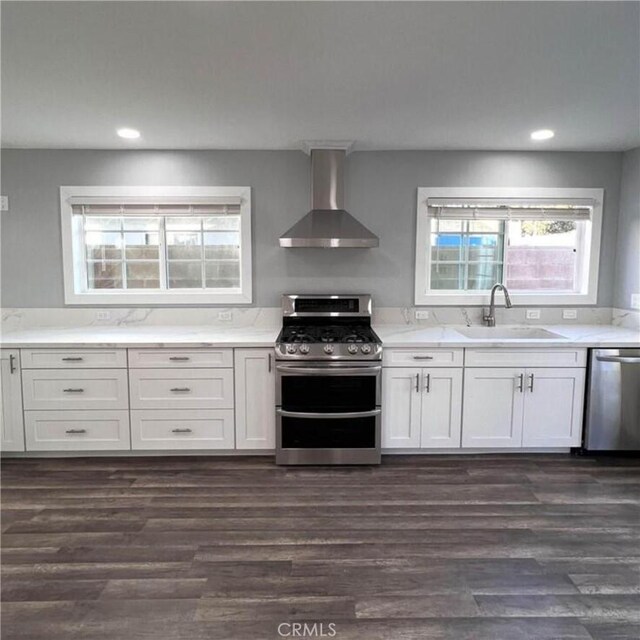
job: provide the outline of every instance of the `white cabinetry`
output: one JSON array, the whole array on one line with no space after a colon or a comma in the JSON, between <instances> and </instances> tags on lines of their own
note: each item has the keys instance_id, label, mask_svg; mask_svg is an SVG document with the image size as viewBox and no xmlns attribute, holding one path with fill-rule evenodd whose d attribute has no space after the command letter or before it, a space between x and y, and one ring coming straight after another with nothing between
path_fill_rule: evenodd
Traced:
<instances>
[{"instance_id":1,"label":"white cabinetry","mask_svg":"<svg viewBox=\"0 0 640 640\"><path fill-rule=\"evenodd\" d=\"M233 421L234 396L233 349L161 349L129 349L129 375L131 410L131 446L133 450L206 450L234 448Z\"/></svg>"},{"instance_id":2,"label":"white cabinetry","mask_svg":"<svg viewBox=\"0 0 640 640\"><path fill-rule=\"evenodd\" d=\"M22 397L22 390L20 374L20 355L18 350L1 349L0 354L0 363L1 367L0 374L0 429L1 433L0 450L5 451L25 451Z\"/></svg>"},{"instance_id":3,"label":"white cabinetry","mask_svg":"<svg viewBox=\"0 0 640 640\"><path fill-rule=\"evenodd\" d=\"M272 349L235 349L235 397L236 419L236 449L273 449L275 445L275 365Z\"/></svg>"},{"instance_id":4,"label":"white cabinetry","mask_svg":"<svg viewBox=\"0 0 640 640\"><path fill-rule=\"evenodd\" d=\"M585 381L585 373L586 351L582 349L561 349L482 350L469 349L465 361L475 365L465 368L462 447L494 448L545 447L574 447L580 445ZM494 366L488 367L477 366L484 358ZM536 363L536 367L516 366L527 363ZM568 366L555 366L559 361Z\"/></svg>"},{"instance_id":5,"label":"white cabinetry","mask_svg":"<svg viewBox=\"0 0 640 640\"><path fill-rule=\"evenodd\" d=\"M383 387L382 444L383 448L456 448L460 446L462 387L462 369L441 367L425 368L399 368L389 367L383 369Z\"/></svg>"}]
</instances>

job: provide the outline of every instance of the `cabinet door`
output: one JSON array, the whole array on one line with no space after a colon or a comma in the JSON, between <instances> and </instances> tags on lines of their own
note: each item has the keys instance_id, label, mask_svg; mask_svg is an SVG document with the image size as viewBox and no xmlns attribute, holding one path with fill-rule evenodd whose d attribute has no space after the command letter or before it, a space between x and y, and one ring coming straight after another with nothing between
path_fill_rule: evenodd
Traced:
<instances>
[{"instance_id":1,"label":"cabinet door","mask_svg":"<svg viewBox=\"0 0 640 640\"><path fill-rule=\"evenodd\" d=\"M272 349L235 349L235 356L236 449L273 449L275 445L275 361Z\"/></svg>"},{"instance_id":2,"label":"cabinet door","mask_svg":"<svg viewBox=\"0 0 640 640\"><path fill-rule=\"evenodd\" d=\"M524 391L520 391L525 372L523 369L509 368L469 368L465 370L464 387L462 442L463 447L508 448L521 447L522 437L522 425L524 401Z\"/></svg>"},{"instance_id":3,"label":"cabinet door","mask_svg":"<svg viewBox=\"0 0 640 640\"><path fill-rule=\"evenodd\" d=\"M421 435L420 424L420 411L422 396L421 386L422 382L421 369L417 368L384 368L382 375L382 448L419 448Z\"/></svg>"},{"instance_id":4,"label":"cabinet door","mask_svg":"<svg viewBox=\"0 0 640 640\"><path fill-rule=\"evenodd\" d=\"M0 447L2 451L25 451L23 410L22 401L22 390L20 374L20 355L18 350L1 349L0 372Z\"/></svg>"},{"instance_id":5,"label":"cabinet door","mask_svg":"<svg viewBox=\"0 0 640 640\"><path fill-rule=\"evenodd\" d=\"M579 446L581 442L584 391L585 383L585 369L573 368L537 368L526 370L523 433L523 447L566 447Z\"/></svg>"},{"instance_id":6,"label":"cabinet door","mask_svg":"<svg viewBox=\"0 0 640 640\"><path fill-rule=\"evenodd\" d=\"M423 391L421 413L421 448L455 448L461 446L462 387L462 368L430 368L422 370L422 387Z\"/></svg>"}]
</instances>

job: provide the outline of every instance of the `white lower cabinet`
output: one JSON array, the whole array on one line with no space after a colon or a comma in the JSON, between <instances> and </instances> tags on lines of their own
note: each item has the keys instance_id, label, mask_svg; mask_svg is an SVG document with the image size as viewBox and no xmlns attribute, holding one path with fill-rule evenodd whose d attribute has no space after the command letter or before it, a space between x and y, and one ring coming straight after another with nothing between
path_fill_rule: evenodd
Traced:
<instances>
[{"instance_id":1,"label":"white lower cabinet","mask_svg":"<svg viewBox=\"0 0 640 640\"><path fill-rule=\"evenodd\" d=\"M227 410L131 410L131 442L133 450L214 449L234 449L234 414L232 409Z\"/></svg>"},{"instance_id":2,"label":"white lower cabinet","mask_svg":"<svg viewBox=\"0 0 640 640\"><path fill-rule=\"evenodd\" d=\"M544 447L567 447L580 445L585 377L585 370L581 368L467 368L465 372L462 447L495 448Z\"/></svg>"},{"instance_id":3,"label":"white lower cabinet","mask_svg":"<svg viewBox=\"0 0 640 640\"><path fill-rule=\"evenodd\" d=\"M105 410L96 411L82 411L78 410L66 411L25 411L25 430L27 450L32 451L115 450L130 450L129 414L127 410Z\"/></svg>"},{"instance_id":4,"label":"white lower cabinet","mask_svg":"<svg viewBox=\"0 0 640 640\"><path fill-rule=\"evenodd\" d=\"M382 448L460 448L462 385L462 368L384 368L382 378L383 391L382 438Z\"/></svg>"},{"instance_id":5,"label":"white lower cabinet","mask_svg":"<svg viewBox=\"0 0 640 640\"><path fill-rule=\"evenodd\" d=\"M18 350L1 349L0 354L0 450L5 451L25 451L23 410L22 401L22 390L20 370L20 354Z\"/></svg>"},{"instance_id":6,"label":"white lower cabinet","mask_svg":"<svg viewBox=\"0 0 640 640\"><path fill-rule=\"evenodd\" d=\"M519 391L520 385L524 383L524 371L513 368L470 368L465 370L462 447L516 448L521 446L522 436L522 420L524 404L524 395Z\"/></svg>"},{"instance_id":7,"label":"white lower cabinet","mask_svg":"<svg viewBox=\"0 0 640 640\"><path fill-rule=\"evenodd\" d=\"M526 389L523 426L523 447L573 447L580 446L581 440L586 369L554 368L526 369Z\"/></svg>"},{"instance_id":8,"label":"white lower cabinet","mask_svg":"<svg viewBox=\"0 0 640 640\"><path fill-rule=\"evenodd\" d=\"M236 439L235 444L237 449L273 449L275 445L275 361L272 349L235 349L235 425Z\"/></svg>"}]
</instances>

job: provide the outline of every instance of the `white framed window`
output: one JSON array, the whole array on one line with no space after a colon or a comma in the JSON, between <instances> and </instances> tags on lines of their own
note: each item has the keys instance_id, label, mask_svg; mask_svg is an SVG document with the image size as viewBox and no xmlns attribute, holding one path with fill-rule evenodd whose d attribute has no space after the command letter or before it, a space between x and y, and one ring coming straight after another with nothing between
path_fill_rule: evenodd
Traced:
<instances>
[{"instance_id":1,"label":"white framed window","mask_svg":"<svg viewBox=\"0 0 640 640\"><path fill-rule=\"evenodd\" d=\"M487 303L491 287L498 282L505 283L515 304L556 305L596 304L598 278L603 194L603 189L529 188L419 188L417 207L415 305L479 305Z\"/></svg>"},{"instance_id":2,"label":"white framed window","mask_svg":"<svg viewBox=\"0 0 640 640\"><path fill-rule=\"evenodd\" d=\"M60 190L65 299L66 304L116 304L120 305L193 304L242 304L252 302L251 192L249 187L182 187L62 186Z\"/></svg>"}]
</instances>

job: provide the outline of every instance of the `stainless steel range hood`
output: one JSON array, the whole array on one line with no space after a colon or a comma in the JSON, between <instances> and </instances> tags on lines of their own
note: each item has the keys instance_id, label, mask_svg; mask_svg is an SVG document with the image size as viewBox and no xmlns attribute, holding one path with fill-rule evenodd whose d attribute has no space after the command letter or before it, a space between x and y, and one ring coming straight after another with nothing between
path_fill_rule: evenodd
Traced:
<instances>
[{"instance_id":1,"label":"stainless steel range hood","mask_svg":"<svg viewBox=\"0 0 640 640\"><path fill-rule=\"evenodd\" d=\"M344 209L344 161L346 153L343 149L312 149L311 154L311 162L312 210L280 237L279 242L281 247L318 248L367 248L379 246L379 239Z\"/></svg>"}]
</instances>

